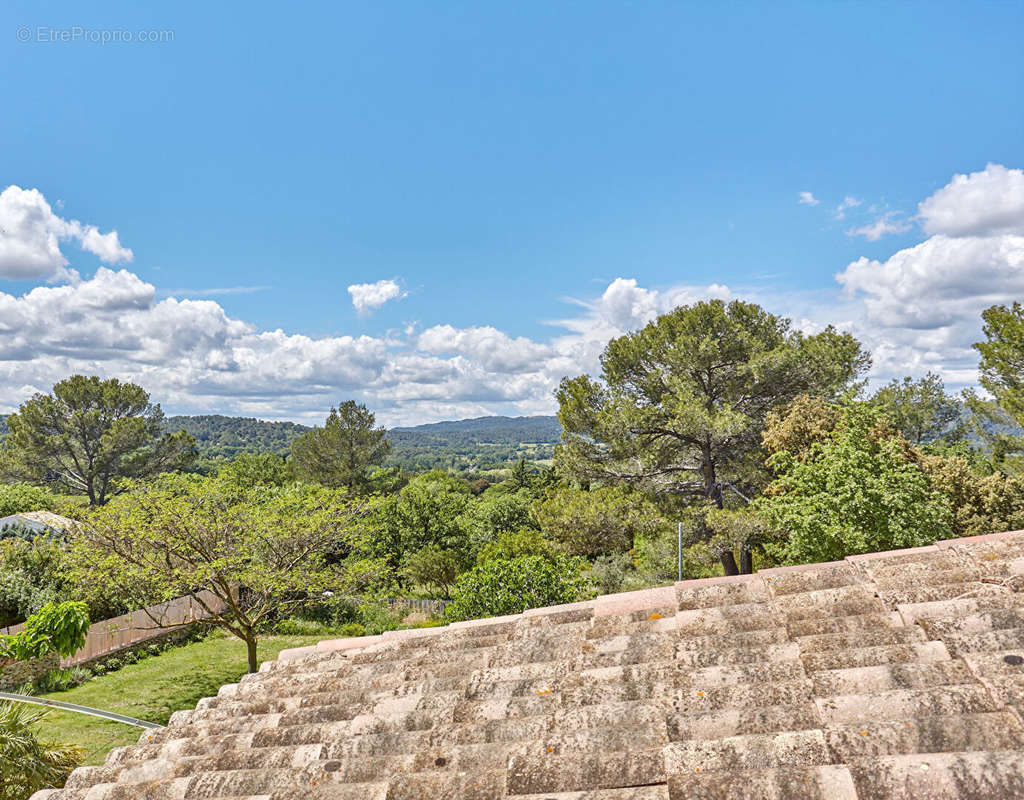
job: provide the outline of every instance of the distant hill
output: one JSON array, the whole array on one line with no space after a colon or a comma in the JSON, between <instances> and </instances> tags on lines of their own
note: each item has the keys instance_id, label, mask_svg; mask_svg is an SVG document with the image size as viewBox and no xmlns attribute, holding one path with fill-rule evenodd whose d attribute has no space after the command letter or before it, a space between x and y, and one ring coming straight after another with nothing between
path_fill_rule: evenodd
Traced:
<instances>
[{"instance_id":1,"label":"distant hill","mask_svg":"<svg viewBox=\"0 0 1024 800\"><path fill-rule=\"evenodd\" d=\"M469 438L479 442L496 443L510 441L545 443L557 442L561 433L561 428L556 416L540 416L518 417L490 416L454 421L445 421L409 427L398 427L391 430L392 438L397 441L407 434L412 434L413 438L425 436L456 436Z\"/></svg>"},{"instance_id":2,"label":"distant hill","mask_svg":"<svg viewBox=\"0 0 1024 800\"><path fill-rule=\"evenodd\" d=\"M387 463L399 465L407 469L418 470L440 467L459 472L484 471L507 468L511 463L523 457L532 462L545 462L552 458L554 445L560 440L561 428L555 416L510 417L495 416L455 421L450 421L392 429L389 433L394 449Z\"/></svg>"},{"instance_id":3,"label":"distant hill","mask_svg":"<svg viewBox=\"0 0 1024 800\"><path fill-rule=\"evenodd\" d=\"M266 452L287 455L294 440L312 428L291 422L273 422L244 417L232 417L221 415L201 415L197 416L170 416L165 419L165 428L169 431L185 430L195 438L200 457L212 459L231 459L243 452Z\"/></svg>"},{"instance_id":4,"label":"distant hill","mask_svg":"<svg viewBox=\"0 0 1024 800\"><path fill-rule=\"evenodd\" d=\"M418 471L439 467L462 472L473 472L507 468L509 463L523 457L532 462L549 460L562 431L555 416L513 417L496 416L395 428L388 433L394 447L387 463ZM287 456L293 441L312 428L292 422L272 422L249 418L214 415L175 416L166 418L166 429L173 431L184 429L195 438L201 461L208 463L232 459L242 452L270 452Z\"/></svg>"},{"instance_id":5,"label":"distant hill","mask_svg":"<svg viewBox=\"0 0 1024 800\"><path fill-rule=\"evenodd\" d=\"M512 417L494 416L395 428L388 432L394 448L387 463L416 471L440 467L460 472L475 472L506 468L521 457L535 463L550 460L561 433L557 418L553 416ZM253 418L218 415L178 416L166 417L165 428L169 431L185 430L195 438L201 462L200 469L213 468L216 462L232 459L242 452L269 452L287 456L293 441L312 428L297 423L265 421ZM0 439L7 433L4 415L0 417Z\"/></svg>"}]
</instances>

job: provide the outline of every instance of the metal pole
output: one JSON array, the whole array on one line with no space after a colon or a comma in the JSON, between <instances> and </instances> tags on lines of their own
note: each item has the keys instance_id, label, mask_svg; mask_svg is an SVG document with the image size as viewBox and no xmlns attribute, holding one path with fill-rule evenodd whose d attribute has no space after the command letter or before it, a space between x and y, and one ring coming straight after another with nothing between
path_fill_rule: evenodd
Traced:
<instances>
[{"instance_id":1,"label":"metal pole","mask_svg":"<svg viewBox=\"0 0 1024 800\"><path fill-rule=\"evenodd\" d=\"M0 692L0 700L4 700L42 706L77 713L94 716L146 729L156 729L164 726L111 712L99 710L92 708L39 697L28 696L4 692Z\"/></svg>"},{"instance_id":2,"label":"metal pole","mask_svg":"<svg viewBox=\"0 0 1024 800\"><path fill-rule=\"evenodd\" d=\"M677 523L677 566L678 580L683 581L682 551L682 523L681 521Z\"/></svg>"}]
</instances>

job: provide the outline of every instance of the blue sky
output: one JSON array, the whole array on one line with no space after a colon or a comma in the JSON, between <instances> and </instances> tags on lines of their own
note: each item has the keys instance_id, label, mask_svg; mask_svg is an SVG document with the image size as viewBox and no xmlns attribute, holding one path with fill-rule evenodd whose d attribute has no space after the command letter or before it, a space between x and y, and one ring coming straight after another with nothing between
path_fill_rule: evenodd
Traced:
<instances>
[{"instance_id":1,"label":"blue sky","mask_svg":"<svg viewBox=\"0 0 1024 800\"><path fill-rule=\"evenodd\" d=\"M950 184L955 174L985 174L987 164L1006 166L1010 178L987 181L997 204L1017 196L1016 170L1024 165L1024 5L1017 3L477 3L169 4L105 3L98 10L71 3L8 1L0 10L0 64L5 79L0 145L0 188L37 189L55 217L115 234L131 260L60 228L61 270L11 265L25 247L8 242L8 268L0 257L0 291L13 303L34 288L98 293L122 297L105 318L120 338L117 348L96 345L102 332L75 328L76 305L58 342L14 345L0 365L0 410L11 408L64 369L87 369L140 379L167 408L309 420L348 395L364 399L389 422L416 422L461 415L550 411L554 373L592 370L600 336L643 322L670 299L704 297L712 283L812 326L832 321L878 333L880 299L863 287L845 296L835 276L863 256L891 274L890 259L929 240L918 206ZM968 321L988 294L944 324L948 338L907 339L922 323L889 318L899 330L877 343L876 377L935 369L956 385L970 382ZM182 339L158 354L146 343L165 297L206 301L174 312L228 319L216 342ZM249 346L249 361L233 349L233 323L256 335L281 329L285 351L307 350L295 363L296 383L253 376L251 365L281 354ZM347 287L395 280L392 300L358 314ZM164 32L156 42L94 40L141 32ZM603 313L602 300L629 304L630 313ZM104 262L120 279L93 285ZM539 372L526 369L531 358L552 360ZM1015 281L1016 257L1003 256ZM191 369L169 377L184 358ZM142 309L150 322L127 320Z\"/></svg>"}]
</instances>

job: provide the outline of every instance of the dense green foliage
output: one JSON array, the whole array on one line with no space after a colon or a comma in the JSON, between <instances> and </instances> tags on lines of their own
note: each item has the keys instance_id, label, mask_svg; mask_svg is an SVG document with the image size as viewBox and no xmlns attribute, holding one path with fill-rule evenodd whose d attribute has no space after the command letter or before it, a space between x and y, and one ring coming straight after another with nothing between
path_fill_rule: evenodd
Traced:
<instances>
[{"instance_id":1,"label":"dense green foliage","mask_svg":"<svg viewBox=\"0 0 1024 800\"><path fill-rule=\"evenodd\" d=\"M873 396L872 402L880 408L905 439L912 444L919 445L934 441L944 436L959 438L963 435L957 428L962 412L960 402L946 394L943 382L939 376L930 372L923 378L916 381L906 376L902 381L894 379Z\"/></svg>"},{"instance_id":2,"label":"dense green foliage","mask_svg":"<svg viewBox=\"0 0 1024 800\"><path fill-rule=\"evenodd\" d=\"M837 560L852 554L921 546L951 535L949 499L935 489L901 436L886 425L884 417L878 410L860 404L840 410L835 428L804 451L779 450L768 461L778 476L755 506L782 533L780 541L770 546L770 551L784 565Z\"/></svg>"},{"instance_id":3,"label":"dense green foliage","mask_svg":"<svg viewBox=\"0 0 1024 800\"><path fill-rule=\"evenodd\" d=\"M24 627L19 633L0 637L0 659L26 660L41 657L50 653L55 653L61 656L70 656L83 646L90 623L86 604L78 601L68 601L58 604L48 603L25 621Z\"/></svg>"},{"instance_id":4,"label":"dense green foliage","mask_svg":"<svg viewBox=\"0 0 1024 800\"><path fill-rule=\"evenodd\" d=\"M57 603L71 599L87 602L90 617L95 620L106 619L128 611L127 600L109 592L103 586L97 586L92 590L76 581L69 571L70 562L66 544L61 538L35 535L0 540L0 628L19 623L49 603Z\"/></svg>"},{"instance_id":5,"label":"dense green foliage","mask_svg":"<svg viewBox=\"0 0 1024 800\"><path fill-rule=\"evenodd\" d=\"M805 392L836 398L864 372L870 362L855 338L830 328L812 337L790 329L790 321L770 314L756 305L735 301L727 304L717 300L674 309L636 332L611 340L602 356L601 381L585 376L563 379L557 394L563 436L555 461L569 475L585 482L626 483L656 496L673 495L697 504L724 507L726 486L751 496L767 481L759 448L766 415ZM727 575L753 570L752 550L744 544L737 553L721 547L718 556ZM705 522L700 525L701 538L712 539L715 530Z\"/></svg>"},{"instance_id":6,"label":"dense green foliage","mask_svg":"<svg viewBox=\"0 0 1024 800\"><path fill-rule=\"evenodd\" d=\"M606 487L584 491L561 486L536 505L535 516L538 527L572 554L591 557L632 550L637 539L651 535L668 524L655 506L644 494L622 487Z\"/></svg>"},{"instance_id":7,"label":"dense green foliage","mask_svg":"<svg viewBox=\"0 0 1024 800\"><path fill-rule=\"evenodd\" d=\"M163 415L159 405L150 405L148 393L135 384L76 375L56 384L51 395L37 394L6 419L10 432L4 443L3 466L9 473L39 481L55 481L71 492L85 494L92 505L100 505L124 488L123 479L143 477L186 466L194 457L193 441L187 433L163 433Z\"/></svg>"},{"instance_id":8,"label":"dense green foliage","mask_svg":"<svg viewBox=\"0 0 1024 800\"><path fill-rule=\"evenodd\" d=\"M445 610L446 619L452 621L517 613L527 609L572 602L582 598L585 589L578 560L562 555L550 559L535 554L507 560L490 560L459 576L453 595L453 603Z\"/></svg>"},{"instance_id":9,"label":"dense green foliage","mask_svg":"<svg viewBox=\"0 0 1024 800\"><path fill-rule=\"evenodd\" d=\"M196 416L171 416L166 418L164 427L167 432L184 430L194 438L200 458L231 460L243 453L271 453L283 456L288 454L293 441L312 428L292 422L274 422L248 418L217 415L200 415Z\"/></svg>"},{"instance_id":10,"label":"dense green foliage","mask_svg":"<svg viewBox=\"0 0 1024 800\"><path fill-rule=\"evenodd\" d=\"M0 484L0 518L20 513L41 510L54 511L57 505L57 497L47 489L27 484L14 483L16 484Z\"/></svg>"},{"instance_id":11,"label":"dense green foliage","mask_svg":"<svg viewBox=\"0 0 1024 800\"><path fill-rule=\"evenodd\" d=\"M983 313L985 341L974 345L981 355L979 383L992 394L1000 407L1020 425L1024 425L1024 305L1015 301L1010 307L999 305L990 307Z\"/></svg>"},{"instance_id":12,"label":"dense green foliage","mask_svg":"<svg viewBox=\"0 0 1024 800\"><path fill-rule=\"evenodd\" d=\"M434 470L415 477L397 493L375 499L365 519L358 547L361 553L370 558L383 559L397 579L412 578L427 558L436 563L443 558L464 568L472 561L472 547L466 514L471 502L471 493L465 482L441 470ZM423 549L429 552L417 556Z\"/></svg>"},{"instance_id":13,"label":"dense green foliage","mask_svg":"<svg viewBox=\"0 0 1024 800\"><path fill-rule=\"evenodd\" d=\"M293 442L291 450L292 467L296 475L303 479L330 487L361 491L368 489L370 468L381 465L391 449L384 427L375 427L375 415L364 406L353 401L346 401L330 411L323 427L318 427L304 434Z\"/></svg>"},{"instance_id":14,"label":"dense green foliage","mask_svg":"<svg viewBox=\"0 0 1024 800\"><path fill-rule=\"evenodd\" d=\"M253 671L259 630L266 620L305 600L308 595L338 588L340 578L328 563L328 553L345 535L353 510L337 493L317 486L294 484L284 487L242 487L224 480L170 474L150 483L133 486L131 492L90 514L75 545L79 579L84 586L101 584L121 597L130 598L136 608L186 595L192 596L213 622L247 643ZM204 591L224 602L220 609L207 600Z\"/></svg>"}]
</instances>

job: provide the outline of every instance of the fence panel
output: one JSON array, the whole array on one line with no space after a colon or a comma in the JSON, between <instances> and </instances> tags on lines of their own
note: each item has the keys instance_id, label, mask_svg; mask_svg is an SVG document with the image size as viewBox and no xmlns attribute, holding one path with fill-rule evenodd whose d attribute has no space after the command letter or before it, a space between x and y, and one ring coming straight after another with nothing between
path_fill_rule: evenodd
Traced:
<instances>
[{"instance_id":1,"label":"fence panel","mask_svg":"<svg viewBox=\"0 0 1024 800\"><path fill-rule=\"evenodd\" d=\"M108 655L160 636L176 628L205 619L208 615L200 603L189 595L113 618L97 622L91 625L88 631L85 644L74 655L63 660L62 666L67 667L82 663L104 655ZM390 608L438 615L443 613L449 601L402 598L394 598L386 601ZM211 592L204 591L199 594L206 606L218 612L227 605ZM13 635L22 630L23 624L0 629L0 635Z\"/></svg>"},{"instance_id":2,"label":"fence panel","mask_svg":"<svg viewBox=\"0 0 1024 800\"><path fill-rule=\"evenodd\" d=\"M185 596L117 617L93 623L88 630L85 643L76 653L62 661L62 666L67 667L82 663L103 655L111 654L162 635L181 626L202 620L208 616L200 604L191 596ZM199 593L204 603L216 612L222 610L226 604L212 593L206 591ZM0 629L0 635L12 635L21 631L25 625L16 625Z\"/></svg>"}]
</instances>

